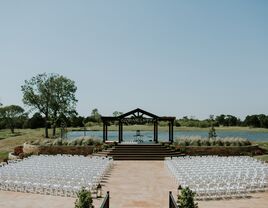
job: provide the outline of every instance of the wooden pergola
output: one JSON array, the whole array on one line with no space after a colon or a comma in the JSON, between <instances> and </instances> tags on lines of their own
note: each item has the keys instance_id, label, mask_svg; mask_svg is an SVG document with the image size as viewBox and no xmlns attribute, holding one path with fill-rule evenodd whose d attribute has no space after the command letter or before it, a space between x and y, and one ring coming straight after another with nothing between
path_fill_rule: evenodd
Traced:
<instances>
[{"instance_id":1,"label":"wooden pergola","mask_svg":"<svg viewBox=\"0 0 268 208\"><path fill-rule=\"evenodd\" d=\"M156 115L138 108L136 109L116 117L107 116L103 116L101 117L103 124L103 142L107 141L108 137L108 127L111 121L112 122L118 122L118 127L119 125L118 132L118 141L120 144L123 140L123 125L126 124L138 124L153 123L154 127L154 142L158 144L158 122L162 121L166 121L168 122L169 130L169 142L173 143L173 138L174 132L173 128L176 117L165 117L167 116L160 117Z\"/></svg>"}]
</instances>

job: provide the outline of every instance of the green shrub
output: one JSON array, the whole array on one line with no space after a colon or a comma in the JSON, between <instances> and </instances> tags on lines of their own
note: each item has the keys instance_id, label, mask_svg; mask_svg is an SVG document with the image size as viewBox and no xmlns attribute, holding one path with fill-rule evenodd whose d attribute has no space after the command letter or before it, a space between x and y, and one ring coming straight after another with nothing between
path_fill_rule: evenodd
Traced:
<instances>
[{"instance_id":1,"label":"green shrub","mask_svg":"<svg viewBox=\"0 0 268 208\"><path fill-rule=\"evenodd\" d=\"M91 192L86 190L83 186L82 189L77 193L77 197L78 197L75 202L75 208L94 208L93 204L93 200L91 194Z\"/></svg>"},{"instance_id":2,"label":"green shrub","mask_svg":"<svg viewBox=\"0 0 268 208\"><path fill-rule=\"evenodd\" d=\"M168 147L170 147L170 149L175 150L176 148L174 144L172 144Z\"/></svg>"},{"instance_id":3,"label":"green shrub","mask_svg":"<svg viewBox=\"0 0 268 208\"><path fill-rule=\"evenodd\" d=\"M188 187L181 189L181 195L178 195L178 201L177 199L178 207L181 208L198 208L198 204L194 202L195 193Z\"/></svg>"},{"instance_id":4,"label":"green shrub","mask_svg":"<svg viewBox=\"0 0 268 208\"><path fill-rule=\"evenodd\" d=\"M223 139L216 139L215 145L218 146L223 146L224 144L222 140Z\"/></svg>"},{"instance_id":5,"label":"green shrub","mask_svg":"<svg viewBox=\"0 0 268 208\"><path fill-rule=\"evenodd\" d=\"M84 139L83 138L80 138L76 139L76 146L82 146Z\"/></svg>"},{"instance_id":6,"label":"green shrub","mask_svg":"<svg viewBox=\"0 0 268 208\"><path fill-rule=\"evenodd\" d=\"M76 146L77 144L77 140L72 140L68 142L68 146Z\"/></svg>"},{"instance_id":7,"label":"green shrub","mask_svg":"<svg viewBox=\"0 0 268 208\"><path fill-rule=\"evenodd\" d=\"M84 125L87 127L91 127L96 126L96 123L94 122L88 122Z\"/></svg>"},{"instance_id":8,"label":"green shrub","mask_svg":"<svg viewBox=\"0 0 268 208\"><path fill-rule=\"evenodd\" d=\"M54 145L52 146L59 146L63 145L63 142L61 138L57 139L55 139L52 144Z\"/></svg>"},{"instance_id":9,"label":"green shrub","mask_svg":"<svg viewBox=\"0 0 268 208\"><path fill-rule=\"evenodd\" d=\"M94 143L93 139L89 138L85 139L84 139L83 143L85 146L89 146L94 144Z\"/></svg>"},{"instance_id":10,"label":"green shrub","mask_svg":"<svg viewBox=\"0 0 268 208\"><path fill-rule=\"evenodd\" d=\"M197 136L192 136L190 137L182 137L178 138L175 140L175 144L181 146L246 146L251 145L251 142L249 140L242 138L230 137L222 138L216 137L218 138L204 138Z\"/></svg>"},{"instance_id":11,"label":"green shrub","mask_svg":"<svg viewBox=\"0 0 268 208\"><path fill-rule=\"evenodd\" d=\"M164 146L165 148L169 148L169 144L165 143Z\"/></svg>"}]
</instances>

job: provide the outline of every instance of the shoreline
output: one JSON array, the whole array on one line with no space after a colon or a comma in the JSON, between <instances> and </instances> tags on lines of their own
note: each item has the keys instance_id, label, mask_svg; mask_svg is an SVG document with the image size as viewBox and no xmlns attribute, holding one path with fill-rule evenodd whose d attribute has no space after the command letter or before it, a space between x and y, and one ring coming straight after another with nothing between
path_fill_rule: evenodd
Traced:
<instances>
[{"instance_id":1,"label":"shoreline","mask_svg":"<svg viewBox=\"0 0 268 208\"><path fill-rule=\"evenodd\" d=\"M215 127L216 132L217 131L228 132L235 132L240 131L244 132L263 133L268 133L268 129L262 128L239 127ZM130 126L123 126L124 131L134 131L138 130L145 131L153 131L153 126L141 125L132 125ZM192 127L175 127L174 125L174 131L190 131L188 132L195 131L199 131L208 132L209 130L209 128ZM100 126L93 126L91 127L86 127L86 130L82 128L84 127L73 128L73 127L68 128L68 131L102 131L104 127ZM118 131L118 126L114 125L112 125L108 127L109 131ZM161 133L161 131L164 132L168 131L168 126L159 126L158 129Z\"/></svg>"}]
</instances>

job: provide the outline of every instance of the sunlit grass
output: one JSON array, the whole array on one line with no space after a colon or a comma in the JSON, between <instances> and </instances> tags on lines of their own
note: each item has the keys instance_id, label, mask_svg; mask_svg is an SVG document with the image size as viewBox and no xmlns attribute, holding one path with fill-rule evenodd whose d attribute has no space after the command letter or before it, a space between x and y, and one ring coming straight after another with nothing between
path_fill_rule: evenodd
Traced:
<instances>
[{"instance_id":1,"label":"sunlit grass","mask_svg":"<svg viewBox=\"0 0 268 208\"><path fill-rule=\"evenodd\" d=\"M257 156L254 156L254 158L265 161L268 161L268 155L261 155Z\"/></svg>"},{"instance_id":2,"label":"sunlit grass","mask_svg":"<svg viewBox=\"0 0 268 208\"><path fill-rule=\"evenodd\" d=\"M268 142L253 142L254 144L258 144L258 146L266 151L267 154L268 152Z\"/></svg>"},{"instance_id":3,"label":"sunlit grass","mask_svg":"<svg viewBox=\"0 0 268 208\"><path fill-rule=\"evenodd\" d=\"M11 135L8 137L3 138L5 139L0 140L0 152L9 152L13 151L14 147L19 146L26 142L32 141L39 140L44 138L44 131L43 127L42 129L15 129L16 135ZM2 135L7 135L9 131L8 129L4 129L6 130L1 130ZM57 135L59 135L59 129L57 132ZM51 130L48 131L51 133Z\"/></svg>"},{"instance_id":4,"label":"sunlit grass","mask_svg":"<svg viewBox=\"0 0 268 208\"><path fill-rule=\"evenodd\" d=\"M5 139L9 137L14 137L20 135L20 132L11 133L11 132L12 131L8 130L4 129L6 130L0 130L0 140Z\"/></svg>"},{"instance_id":5,"label":"sunlit grass","mask_svg":"<svg viewBox=\"0 0 268 208\"><path fill-rule=\"evenodd\" d=\"M8 157L8 152L4 151L2 152L0 152L0 161L2 161Z\"/></svg>"}]
</instances>

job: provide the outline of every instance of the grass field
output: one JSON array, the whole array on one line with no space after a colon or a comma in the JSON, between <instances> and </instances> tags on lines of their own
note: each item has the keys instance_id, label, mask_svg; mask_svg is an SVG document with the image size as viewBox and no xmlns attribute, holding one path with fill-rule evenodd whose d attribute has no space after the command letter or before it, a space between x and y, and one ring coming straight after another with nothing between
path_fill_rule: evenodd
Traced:
<instances>
[{"instance_id":1,"label":"grass field","mask_svg":"<svg viewBox=\"0 0 268 208\"><path fill-rule=\"evenodd\" d=\"M265 150L268 155L268 142L253 142L254 144L258 144L258 146Z\"/></svg>"},{"instance_id":2,"label":"grass field","mask_svg":"<svg viewBox=\"0 0 268 208\"><path fill-rule=\"evenodd\" d=\"M3 151L4 152L0 152L0 162L4 160L4 159L8 157L9 152Z\"/></svg>"},{"instance_id":3,"label":"grass field","mask_svg":"<svg viewBox=\"0 0 268 208\"><path fill-rule=\"evenodd\" d=\"M0 141L0 160L2 160L7 157L8 152L12 152L14 148L15 147L21 145L26 142L29 141L43 139L44 137L44 129L16 129L14 134L12 134L11 135L10 130L6 129L4 130L0 130L0 137L2 137L2 139ZM59 133L58 131L57 134Z\"/></svg>"},{"instance_id":4,"label":"grass field","mask_svg":"<svg viewBox=\"0 0 268 208\"><path fill-rule=\"evenodd\" d=\"M20 132L11 133L10 130L0 130L0 140L5 139L10 137L14 137L20 135Z\"/></svg>"},{"instance_id":5,"label":"grass field","mask_svg":"<svg viewBox=\"0 0 268 208\"><path fill-rule=\"evenodd\" d=\"M254 156L254 158L265 161L268 161L268 154L264 155L256 156Z\"/></svg>"}]
</instances>

